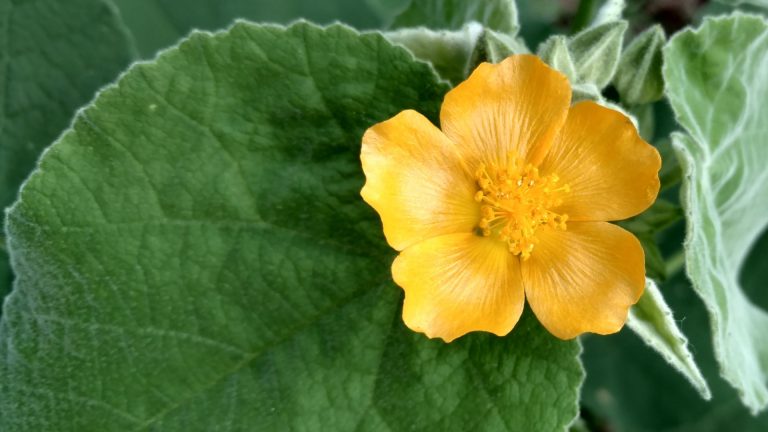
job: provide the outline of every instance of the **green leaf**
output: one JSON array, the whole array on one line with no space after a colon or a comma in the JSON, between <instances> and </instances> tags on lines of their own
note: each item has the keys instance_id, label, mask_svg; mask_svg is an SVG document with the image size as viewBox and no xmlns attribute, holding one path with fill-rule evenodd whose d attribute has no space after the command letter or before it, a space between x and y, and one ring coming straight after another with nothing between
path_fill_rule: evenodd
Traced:
<instances>
[{"instance_id":1,"label":"green leaf","mask_svg":"<svg viewBox=\"0 0 768 432\"><path fill-rule=\"evenodd\" d=\"M702 298L710 314L714 349L723 377L739 391L742 401L755 413L768 406L768 389L766 385L768 366L768 314L750 302L740 287L738 275L750 247L768 224L768 179L765 168L768 152L765 140L765 121L768 116L768 77L765 72L768 61L768 23L761 17L737 14L727 17L706 20L697 31L688 30L674 36L664 51L664 73L668 97L680 123L690 135L677 134L672 137L684 171L682 199L688 222L688 236L685 244L687 271L696 291Z\"/></svg>"},{"instance_id":2,"label":"green leaf","mask_svg":"<svg viewBox=\"0 0 768 432\"><path fill-rule=\"evenodd\" d=\"M630 112L638 121L638 131L641 137L648 142L653 142L653 138L656 133L656 113L652 104L647 104L630 106ZM671 159L675 159L674 155Z\"/></svg>"},{"instance_id":3,"label":"green leaf","mask_svg":"<svg viewBox=\"0 0 768 432\"><path fill-rule=\"evenodd\" d=\"M569 39L568 49L573 59L577 74L577 82L594 84L599 89L603 89L612 79L619 63L623 38L627 28L627 22L622 20L611 22L587 29Z\"/></svg>"},{"instance_id":4,"label":"green leaf","mask_svg":"<svg viewBox=\"0 0 768 432\"><path fill-rule=\"evenodd\" d=\"M717 0L718 2L734 6L745 5L752 5L764 8L768 8L768 0Z\"/></svg>"},{"instance_id":5,"label":"green leaf","mask_svg":"<svg viewBox=\"0 0 768 432\"><path fill-rule=\"evenodd\" d=\"M384 33L385 37L394 43L403 45L411 51L416 58L429 62L433 65L441 77L456 84L465 79L468 74L472 56L479 39L484 31L481 25L473 22L466 25L460 31L438 30L431 30L425 27L415 28L406 28Z\"/></svg>"},{"instance_id":6,"label":"green leaf","mask_svg":"<svg viewBox=\"0 0 768 432\"><path fill-rule=\"evenodd\" d=\"M608 84L614 75L619 61L623 36L627 28L627 22L622 20L607 23L585 30L570 38L560 35L554 35L549 38L538 47L537 53L544 61L567 76L574 90L574 101L588 99L602 101L600 90Z\"/></svg>"},{"instance_id":7,"label":"green leaf","mask_svg":"<svg viewBox=\"0 0 768 432\"><path fill-rule=\"evenodd\" d=\"M614 104L608 106L599 89L594 84L588 83L578 83L576 84L572 84L572 103L574 103L585 100L591 100L599 103L612 109L618 108L618 106ZM625 113L623 109L616 109L623 113Z\"/></svg>"},{"instance_id":8,"label":"green leaf","mask_svg":"<svg viewBox=\"0 0 768 432\"><path fill-rule=\"evenodd\" d=\"M550 66L564 74L572 84L578 83L579 78L574 61L568 48L568 38L561 35L553 35L538 47L537 55ZM599 96L599 91L595 90Z\"/></svg>"},{"instance_id":9,"label":"green leaf","mask_svg":"<svg viewBox=\"0 0 768 432\"><path fill-rule=\"evenodd\" d=\"M146 58L153 57L158 50L175 44L181 37L186 36L192 29L217 30L227 27L236 19L246 19L259 22L272 22L285 24L300 18L306 19L322 24L328 24L338 21L360 28L380 28L383 20L376 11L382 7L373 5L371 1L351 0L335 0L331 1L301 0L260 1L255 0L112 0L119 8L124 21L133 33L142 56Z\"/></svg>"},{"instance_id":10,"label":"green leaf","mask_svg":"<svg viewBox=\"0 0 768 432\"><path fill-rule=\"evenodd\" d=\"M630 105L645 104L659 100L663 97L664 83L661 73L662 61L662 48L666 41L663 30L659 25L655 25L636 37L623 53L614 79L614 83L621 97L622 102Z\"/></svg>"},{"instance_id":11,"label":"green leaf","mask_svg":"<svg viewBox=\"0 0 768 432\"><path fill-rule=\"evenodd\" d=\"M413 27L419 27L424 26L435 29L460 29L468 22L475 21L492 30L514 36L519 28L517 8L514 0L493 0L477 1L455 0L411 0L410 4L394 20L392 28Z\"/></svg>"},{"instance_id":12,"label":"green leaf","mask_svg":"<svg viewBox=\"0 0 768 432\"><path fill-rule=\"evenodd\" d=\"M628 317L627 324L647 345L655 350L672 366L690 382L704 399L711 400L711 394L707 383L695 362L691 353L688 348L688 340L679 329L672 314L656 284L651 279L647 279L644 293L639 302L631 308Z\"/></svg>"},{"instance_id":13,"label":"green leaf","mask_svg":"<svg viewBox=\"0 0 768 432\"><path fill-rule=\"evenodd\" d=\"M201 430L561 430L576 417L578 390L583 377L578 342L555 340L527 313L509 338L475 333L450 344L429 340L404 328L400 314L402 291L390 281L391 250L384 241L378 216L358 196L364 180L359 161L360 140L365 128L410 107L435 120L446 88L429 67L376 33L361 34L338 24L325 30L303 22L287 28L240 23L222 34L196 33L152 62L137 64L78 116L73 126L44 156L9 214L10 244L18 277L0 325L0 429L18 431Z\"/></svg>"},{"instance_id":14,"label":"green leaf","mask_svg":"<svg viewBox=\"0 0 768 432\"><path fill-rule=\"evenodd\" d=\"M113 9L101 0L73 0L65 3L58 0L17 1L0 0L0 61L4 65L0 74L0 97L2 104L0 111L0 210L12 203L23 180L28 176L40 154L69 124L77 108L91 99L98 88L116 78L121 70L130 63L132 56L131 44ZM0 256L0 300L10 288L7 258L3 252ZM0 216L0 226L5 217L3 212Z\"/></svg>"},{"instance_id":15,"label":"green leaf","mask_svg":"<svg viewBox=\"0 0 768 432\"><path fill-rule=\"evenodd\" d=\"M503 33L494 31L489 29L485 29L479 45L485 53L481 57L493 63L497 63L511 55L516 54L525 54L530 52L522 39Z\"/></svg>"}]
</instances>

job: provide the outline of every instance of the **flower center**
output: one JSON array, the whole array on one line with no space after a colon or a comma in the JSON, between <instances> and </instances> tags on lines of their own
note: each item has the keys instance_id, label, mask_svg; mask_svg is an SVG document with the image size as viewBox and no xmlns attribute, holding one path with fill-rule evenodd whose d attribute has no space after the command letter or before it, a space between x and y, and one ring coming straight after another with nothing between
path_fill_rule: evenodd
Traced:
<instances>
[{"instance_id":1,"label":"flower center","mask_svg":"<svg viewBox=\"0 0 768 432\"><path fill-rule=\"evenodd\" d=\"M479 189L475 195L475 200L481 204L481 217L477 226L484 236L495 236L507 243L510 252L527 260L538 242L535 235L537 229L544 224L554 229L566 230L567 214L559 214L549 210L562 204L562 196L570 192L569 184L559 184L559 177L555 174L541 176L537 167L526 163L520 158L509 156L506 166L489 165L481 164L475 173L475 178Z\"/></svg>"}]
</instances>

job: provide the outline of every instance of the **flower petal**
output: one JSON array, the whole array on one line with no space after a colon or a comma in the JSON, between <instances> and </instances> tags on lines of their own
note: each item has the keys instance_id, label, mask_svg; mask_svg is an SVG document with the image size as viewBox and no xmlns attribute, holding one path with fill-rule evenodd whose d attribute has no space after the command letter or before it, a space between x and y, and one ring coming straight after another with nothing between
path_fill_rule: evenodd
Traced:
<instances>
[{"instance_id":1,"label":"flower petal","mask_svg":"<svg viewBox=\"0 0 768 432\"><path fill-rule=\"evenodd\" d=\"M514 55L497 64L483 63L464 81L446 94L441 111L441 129L454 142L469 163L506 162L510 154L535 164L540 162L566 118L571 96L571 90L567 78L559 72L549 67L533 55Z\"/></svg>"},{"instance_id":2,"label":"flower petal","mask_svg":"<svg viewBox=\"0 0 768 432\"><path fill-rule=\"evenodd\" d=\"M453 144L427 119L415 111L407 110L388 120L373 126L366 131L362 141L361 160L366 179L361 195L381 216L385 236L392 247L400 251L417 242L440 235L461 232L472 232L479 219L479 207L473 198L476 188L474 181L462 166L453 148Z\"/></svg>"},{"instance_id":3,"label":"flower petal","mask_svg":"<svg viewBox=\"0 0 768 432\"><path fill-rule=\"evenodd\" d=\"M568 214L570 220L593 221L621 220L638 214L650 206L656 198L660 185L658 174L661 164L661 160L658 151L643 140L630 120L620 112L603 107L591 101L584 101L571 107L564 127L540 167L542 173L555 173L566 183L570 185L571 192L563 197L563 203L555 212Z\"/></svg>"},{"instance_id":4,"label":"flower petal","mask_svg":"<svg viewBox=\"0 0 768 432\"><path fill-rule=\"evenodd\" d=\"M471 331L487 331L502 336L510 332L519 319L524 305L524 293L520 275L519 260L507 251L506 243L470 234L453 234L433 238L416 244L403 251L395 260L392 269L394 281L405 290L403 318L407 326L430 337L439 337L448 342Z\"/></svg>"},{"instance_id":5,"label":"flower petal","mask_svg":"<svg viewBox=\"0 0 768 432\"><path fill-rule=\"evenodd\" d=\"M615 225L605 222L569 222L566 232L543 227L536 231L539 243L527 261L522 262L522 275L527 299L533 311L545 328L560 339L569 339L585 332L607 334L619 331L626 320L629 307L638 301L644 289L644 254L639 242L632 234Z\"/></svg>"}]
</instances>

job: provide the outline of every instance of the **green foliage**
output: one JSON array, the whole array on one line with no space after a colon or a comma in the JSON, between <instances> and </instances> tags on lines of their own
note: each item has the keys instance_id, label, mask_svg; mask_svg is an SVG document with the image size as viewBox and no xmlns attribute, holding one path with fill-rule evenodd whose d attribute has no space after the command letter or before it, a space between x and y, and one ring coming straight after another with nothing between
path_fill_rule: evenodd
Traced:
<instances>
[{"instance_id":1,"label":"green foliage","mask_svg":"<svg viewBox=\"0 0 768 432\"><path fill-rule=\"evenodd\" d=\"M411 0L394 19L391 25L395 30L384 33L391 41L404 45L418 58L432 63L440 75L451 83L456 84L465 79L478 64L483 61L498 62L510 55L529 52L524 42L515 36L519 27L515 2L508 0L493 0L485 2L470 2L450 0Z\"/></svg>"},{"instance_id":2,"label":"green foliage","mask_svg":"<svg viewBox=\"0 0 768 432\"><path fill-rule=\"evenodd\" d=\"M768 412L753 417L741 403L737 394L719 375L717 363L713 357L708 313L698 297L693 294L690 284L681 273L659 286L679 325L689 339L689 344L698 364L712 391L713 399L706 402L692 386L630 332L624 331L617 335L601 338L595 337L585 338L583 360L588 373L582 394L582 402L596 419L596 423L609 424L612 430L628 432L719 432L723 431L762 432L768 429ZM754 250L747 263L755 280L744 280L743 286L753 294L762 293L761 306L768 306L768 299L764 289L768 271L763 264L768 257L768 235L766 235Z\"/></svg>"},{"instance_id":3,"label":"green foliage","mask_svg":"<svg viewBox=\"0 0 768 432\"><path fill-rule=\"evenodd\" d=\"M624 34L627 28L627 21L613 21L587 29L569 39L568 49L573 59L578 78L577 82L593 84L599 89L603 88L610 82L614 75L619 62Z\"/></svg>"},{"instance_id":4,"label":"green foliage","mask_svg":"<svg viewBox=\"0 0 768 432\"><path fill-rule=\"evenodd\" d=\"M401 29L385 33L386 37L394 43L401 44L410 50L416 58L426 61L432 64L441 77L455 84L463 80L470 71L472 57L479 39L483 32L482 26L476 23L469 23L460 30L456 31L444 30L433 30L423 27Z\"/></svg>"},{"instance_id":5,"label":"green foliage","mask_svg":"<svg viewBox=\"0 0 768 432\"><path fill-rule=\"evenodd\" d=\"M509 56L515 54L525 54L530 52L522 39L488 29L486 29L483 33L479 46L481 53L476 52L476 56L493 63L497 63Z\"/></svg>"},{"instance_id":6,"label":"green foliage","mask_svg":"<svg viewBox=\"0 0 768 432\"><path fill-rule=\"evenodd\" d=\"M573 101L588 99L603 101L600 91L609 83L614 76L618 65L621 52L623 37L627 27L627 21L612 21L585 30L569 38L559 35L554 35L540 45L537 51L544 61L567 76L573 88Z\"/></svg>"},{"instance_id":7,"label":"green foliage","mask_svg":"<svg viewBox=\"0 0 768 432\"><path fill-rule=\"evenodd\" d=\"M0 235L0 296L10 288L9 254L17 278L0 320L0 431L123 431L123 430L578 430L673 431L768 430L768 177L765 120L768 119L768 22L765 17L738 14L706 20L699 30L684 29L668 42L658 24L639 34L621 53L626 28L640 29L652 22L644 1L586 0L576 10L562 2L515 2L511 0L0 0L0 207L20 197L8 212L7 233ZM394 252L385 244L378 217L358 196L364 180L358 156L362 131L404 109L417 109L436 123L441 101L450 84L458 84L481 61L496 62L539 45L538 55L568 77L576 100L590 99L625 113L663 156L661 198L643 214L618 223L635 234L646 252L647 292L629 312L627 330L610 337L586 336L583 356L579 341L561 342L548 334L528 309L514 331L504 338L472 333L448 345L405 329L401 317L402 292L392 283L389 269ZM766 14L766 0L721 0L696 10L694 19L739 8ZM340 21L361 29L391 28L391 31L360 33L340 24L325 28L303 21L285 27L241 21L286 23L302 18L323 24ZM98 90L117 78L137 55L156 60L134 65L114 85ZM579 356L590 374L582 390L583 418L575 423L584 373ZM566 25L579 33L562 36Z\"/></svg>"},{"instance_id":8,"label":"green foliage","mask_svg":"<svg viewBox=\"0 0 768 432\"><path fill-rule=\"evenodd\" d=\"M200 430L561 430L576 417L578 392L582 378L579 343L555 340L527 312L511 336L470 335L453 344L431 341L404 328L400 316L401 291L390 282L389 267L393 254L384 242L376 214L358 198L363 179L359 161L359 142L366 127L411 107L435 120L446 86L438 81L431 68L377 34L361 35L342 25L323 29L303 22L286 28L241 23L218 35L198 33L150 63L137 64L78 115L73 125L45 154L9 214L9 240L18 277L0 326L0 429L17 431Z\"/></svg>"},{"instance_id":9,"label":"green foliage","mask_svg":"<svg viewBox=\"0 0 768 432\"><path fill-rule=\"evenodd\" d=\"M132 50L128 35L116 17L114 10L101 0L73 0L65 3L57 0L0 0L0 61L4 65L0 76L0 210L10 205L16 197L19 186L32 169L42 150L52 142L70 122L76 109L90 100L97 89L115 78L132 60ZM4 252L0 252L0 299L8 291L10 279L7 257ZM4 212L0 217L0 226L4 220Z\"/></svg>"},{"instance_id":10,"label":"green foliage","mask_svg":"<svg viewBox=\"0 0 768 432\"><path fill-rule=\"evenodd\" d=\"M442 77L453 84L457 84L468 76L471 71L482 61L498 62L512 54L528 52L523 41L515 37L519 26L515 2L508 0L493 0L481 2L471 2L451 0L411 0L394 19L390 26L395 29L384 34L392 41L406 46L417 58L430 62Z\"/></svg>"},{"instance_id":11,"label":"green foliage","mask_svg":"<svg viewBox=\"0 0 768 432\"><path fill-rule=\"evenodd\" d=\"M630 309L627 325L632 330L650 347L659 352L666 361L685 376L702 396L706 399L710 399L711 395L708 385L695 362L688 348L688 340L678 327L671 310L665 301L658 287L652 280L647 279L645 292L638 303Z\"/></svg>"},{"instance_id":12,"label":"green foliage","mask_svg":"<svg viewBox=\"0 0 768 432\"><path fill-rule=\"evenodd\" d=\"M512 35L516 34L519 27L517 9L514 0L491 0L477 1L455 0L411 0L410 4L393 20L392 27L396 28L425 26L434 29L460 29L466 22L473 21L481 23L487 28L498 32Z\"/></svg>"},{"instance_id":13,"label":"green foliage","mask_svg":"<svg viewBox=\"0 0 768 432\"><path fill-rule=\"evenodd\" d=\"M765 144L765 122L768 117L768 86L765 73L768 62L768 23L761 17L736 14L728 17L709 19L696 31L686 30L672 38L664 51L664 74L669 99L680 123L689 134L675 134L672 141L683 166L683 205L686 211L688 234L685 245L688 275L710 314L714 350L723 377L737 389L743 402L755 413L768 405L768 333L768 314L748 300L740 286L738 276L751 246L768 224L768 180L765 163L768 158L768 148Z\"/></svg>"},{"instance_id":14,"label":"green foliage","mask_svg":"<svg viewBox=\"0 0 768 432\"><path fill-rule=\"evenodd\" d=\"M621 56L614 82L623 102L630 105L645 104L659 100L663 97L664 83L661 73L662 63L662 49L666 41L664 33L660 26L655 25L636 37Z\"/></svg>"},{"instance_id":15,"label":"green foliage","mask_svg":"<svg viewBox=\"0 0 768 432\"><path fill-rule=\"evenodd\" d=\"M726 4L735 6L742 5L752 5L764 8L768 8L768 0L717 0L718 2Z\"/></svg>"},{"instance_id":16,"label":"green foliage","mask_svg":"<svg viewBox=\"0 0 768 432\"><path fill-rule=\"evenodd\" d=\"M565 36L559 35L553 35L539 47L537 54L549 65L563 73L568 78L571 83L577 83L579 79L575 64L568 47L568 40Z\"/></svg>"},{"instance_id":17,"label":"green foliage","mask_svg":"<svg viewBox=\"0 0 768 432\"><path fill-rule=\"evenodd\" d=\"M2 243L0 246L0 298L2 298L9 292L10 292L12 280L12 276L8 254L6 248L5 241L5 237L0 237L0 242Z\"/></svg>"},{"instance_id":18,"label":"green foliage","mask_svg":"<svg viewBox=\"0 0 768 432\"><path fill-rule=\"evenodd\" d=\"M376 1L348 0L318 1L314 0L286 0L274 1L252 0L111 0L117 5L126 24L133 33L142 56L146 58L154 56L158 50L171 46L194 29L214 31L228 27L234 20L239 18L263 22L287 23L302 18L321 24L328 24L337 20L359 28L378 28L384 19L376 13L384 10L382 5L375 5Z\"/></svg>"},{"instance_id":19,"label":"green foliage","mask_svg":"<svg viewBox=\"0 0 768 432\"><path fill-rule=\"evenodd\" d=\"M639 215L625 221L619 222L621 226L629 230L635 234L641 234L645 233L652 234L658 233L683 217L682 209L672 202L662 199L658 199L649 209Z\"/></svg>"}]
</instances>

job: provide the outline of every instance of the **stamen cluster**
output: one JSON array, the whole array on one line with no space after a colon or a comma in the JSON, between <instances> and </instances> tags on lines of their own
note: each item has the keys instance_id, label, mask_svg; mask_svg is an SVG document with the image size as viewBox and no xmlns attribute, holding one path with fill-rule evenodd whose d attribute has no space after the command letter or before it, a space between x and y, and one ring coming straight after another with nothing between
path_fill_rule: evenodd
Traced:
<instances>
[{"instance_id":1,"label":"stamen cluster","mask_svg":"<svg viewBox=\"0 0 768 432\"><path fill-rule=\"evenodd\" d=\"M475 201L481 203L481 218L477 226L484 236L496 235L501 241L507 242L510 253L521 256L524 261L529 258L538 240L535 235L538 228L543 225L560 230L566 230L567 214L559 214L550 210L562 204L562 196L570 192L569 184L559 185L559 177L555 174L541 175L537 167L526 163L522 158L509 156L505 165L495 164L480 164L474 175L479 189L475 195Z\"/></svg>"}]
</instances>

